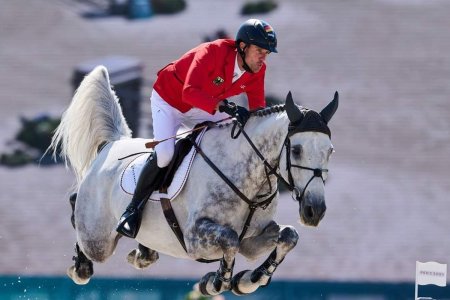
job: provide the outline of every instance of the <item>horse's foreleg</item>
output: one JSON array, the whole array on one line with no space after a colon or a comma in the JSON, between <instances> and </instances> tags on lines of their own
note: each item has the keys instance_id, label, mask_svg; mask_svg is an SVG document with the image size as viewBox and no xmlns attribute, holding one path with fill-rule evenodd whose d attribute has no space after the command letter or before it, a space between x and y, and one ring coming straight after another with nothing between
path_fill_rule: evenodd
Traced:
<instances>
[{"instance_id":1,"label":"horse's foreleg","mask_svg":"<svg viewBox=\"0 0 450 300\"><path fill-rule=\"evenodd\" d=\"M280 227L275 221L271 221L263 230L260 235L248 238L243 239L240 245L239 252L244 256L250 260L254 260L271 251L275 248L279 239L280 231Z\"/></svg>"},{"instance_id":2,"label":"horse's foreleg","mask_svg":"<svg viewBox=\"0 0 450 300\"><path fill-rule=\"evenodd\" d=\"M132 250L128 255L127 257L127 261L131 264L137 269L143 269L149 266L154 263L159 259L159 255L158 252L146 247L141 244L139 244L137 249Z\"/></svg>"},{"instance_id":3,"label":"horse's foreleg","mask_svg":"<svg viewBox=\"0 0 450 300\"><path fill-rule=\"evenodd\" d=\"M284 259L288 252L292 250L297 243L299 237L297 232L293 226L287 226L279 231L278 240L275 248L264 262L259 267L252 271L248 270L240 272L233 277L232 282L232 290L234 294L241 295L251 293L261 286L267 286L270 282L272 276L278 266ZM271 245L273 241L268 240L269 245ZM262 236L264 236L265 230Z\"/></svg>"},{"instance_id":4,"label":"horse's foreleg","mask_svg":"<svg viewBox=\"0 0 450 300\"><path fill-rule=\"evenodd\" d=\"M80 249L78 244L75 244L75 248L76 256L73 257L75 264L67 269L67 274L75 283L80 285L87 284L94 272L93 265L92 261L88 259L85 255Z\"/></svg>"},{"instance_id":5,"label":"horse's foreleg","mask_svg":"<svg viewBox=\"0 0 450 300\"><path fill-rule=\"evenodd\" d=\"M189 236L187 243L188 251L192 256L208 257L208 253L223 252L223 257L220 262L220 268L215 272L210 272L203 277L199 283L200 292L205 295L216 295L228 290L230 291L235 257L239 249L239 238L237 233L229 227L220 225L215 223L209 219L204 218L197 221Z\"/></svg>"}]
</instances>

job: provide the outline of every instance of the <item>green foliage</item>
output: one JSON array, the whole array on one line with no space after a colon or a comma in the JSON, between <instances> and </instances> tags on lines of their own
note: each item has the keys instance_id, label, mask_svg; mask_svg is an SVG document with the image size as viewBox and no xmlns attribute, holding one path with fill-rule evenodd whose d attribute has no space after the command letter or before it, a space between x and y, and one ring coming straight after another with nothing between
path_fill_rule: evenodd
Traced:
<instances>
[{"instance_id":1,"label":"green foliage","mask_svg":"<svg viewBox=\"0 0 450 300\"><path fill-rule=\"evenodd\" d=\"M20 149L16 149L11 153L4 153L0 155L0 164L5 166L12 167L22 166L35 161L34 157L28 153Z\"/></svg>"},{"instance_id":2,"label":"green foliage","mask_svg":"<svg viewBox=\"0 0 450 300\"><path fill-rule=\"evenodd\" d=\"M242 15L259 14L263 13L267 13L275 9L278 5L275 1L271 0L260 0L262 1L252 2L248 2L242 7L241 12Z\"/></svg>"},{"instance_id":3,"label":"green foliage","mask_svg":"<svg viewBox=\"0 0 450 300\"><path fill-rule=\"evenodd\" d=\"M53 119L47 116L43 116L33 119L29 120L24 118L21 119L22 127L16 137L16 140L21 142L30 147L38 150L43 153L47 149L50 144L54 130L55 130L61 121L58 119Z\"/></svg>"},{"instance_id":4,"label":"green foliage","mask_svg":"<svg viewBox=\"0 0 450 300\"><path fill-rule=\"evenodd\" d=\"M51 155L47 154L44 158L43 156L46 150L49 146L54 132L60 122L60 119L56 119L45 116L42 116L32 119L21 118L22 126L18 133L16 134L15 147L10 153L4 153L0 155L0 164L12 167L16 167L35 162L41 162L41 164L48 164L52 163Z\"/></svg>"},{"instance_id":5,"label":"green foliage","mask_svg":"<svg viewBox=\"0 0 450 300\"><path fill-rule=\"evenodd\" d=\"M152 9L155 14L173 14L181 11L185 9L186 8L186 4L185 0L151 0Z\"/></svg>"}]
</instances>

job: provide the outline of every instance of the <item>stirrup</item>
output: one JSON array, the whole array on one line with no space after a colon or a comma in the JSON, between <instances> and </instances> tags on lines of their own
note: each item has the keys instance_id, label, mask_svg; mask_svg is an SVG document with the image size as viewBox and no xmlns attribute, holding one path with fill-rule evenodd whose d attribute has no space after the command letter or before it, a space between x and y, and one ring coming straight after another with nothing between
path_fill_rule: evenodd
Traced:
<instances>
[{"instance_id":1,"label":"stirrup","mask_svg":"<svg viewBox=\"0 0 450 300\"><path fill-rule=\"evenodd\" d=\"M127 208L123 215L121 217L116 228L116 231L124 236L135 239L134 238L136 237L140 227L141 220L140 211L133 207L129 207L131 208Z\"/></svg>"}]
</instances>

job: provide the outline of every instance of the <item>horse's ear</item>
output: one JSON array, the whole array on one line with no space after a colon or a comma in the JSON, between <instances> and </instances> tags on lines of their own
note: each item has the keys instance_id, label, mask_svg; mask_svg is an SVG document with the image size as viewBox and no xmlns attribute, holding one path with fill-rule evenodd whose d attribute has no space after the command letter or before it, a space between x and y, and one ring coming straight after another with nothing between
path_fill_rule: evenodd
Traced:
<instances>
[{"instance_id":1,"label":"horse's ear","mask_svg":"<svg viewBox=\"0 0 450 300\"><path fill-rule=\"evenodd\" d=\"M287 95L285 105L286 112L291 123L296 123L300 121L303 117L303 115L300 110L295 104L293 100L291 92L289 90L289 92Z\"/></svg>"},{"instance_id":2,"label":"horse's ear","mask_svg":"<svg viewBox=\"0 0 450 300\"><path fill-rule=\"evenodd\" d=\"M320 113L320 114L327 125L336 111L338 107L339 101L339 95L337 91L336 91L333 99Z\"/></svg>"}]
</instances>

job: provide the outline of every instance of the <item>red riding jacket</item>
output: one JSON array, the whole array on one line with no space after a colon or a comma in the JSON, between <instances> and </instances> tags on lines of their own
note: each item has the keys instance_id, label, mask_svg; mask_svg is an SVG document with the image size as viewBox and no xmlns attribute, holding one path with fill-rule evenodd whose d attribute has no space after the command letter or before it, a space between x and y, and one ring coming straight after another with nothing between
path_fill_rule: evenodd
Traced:
<instances>
[{"instance_id":1,"label":"red riding jacket","mask_svg":"<svg viewBox=\"0 0 450 300\"><path fill-rule=\"evenodd\" d=\"M236 81L232 84L232 80L237 51L234 40L226 39L220 39L215 41L202 44L184 54L181 58L169 64L159 71L157 79L153 87L163 99L173 107L184 113L195 107L203 110L211 114L215 112L216 107L219 102L224 99L245 92L248 98L249 108L253 109L265 107L264 88L264 79L266 67L264 64L259 72L254 74L246 72Z\"/></svg>"}]
</instances>

